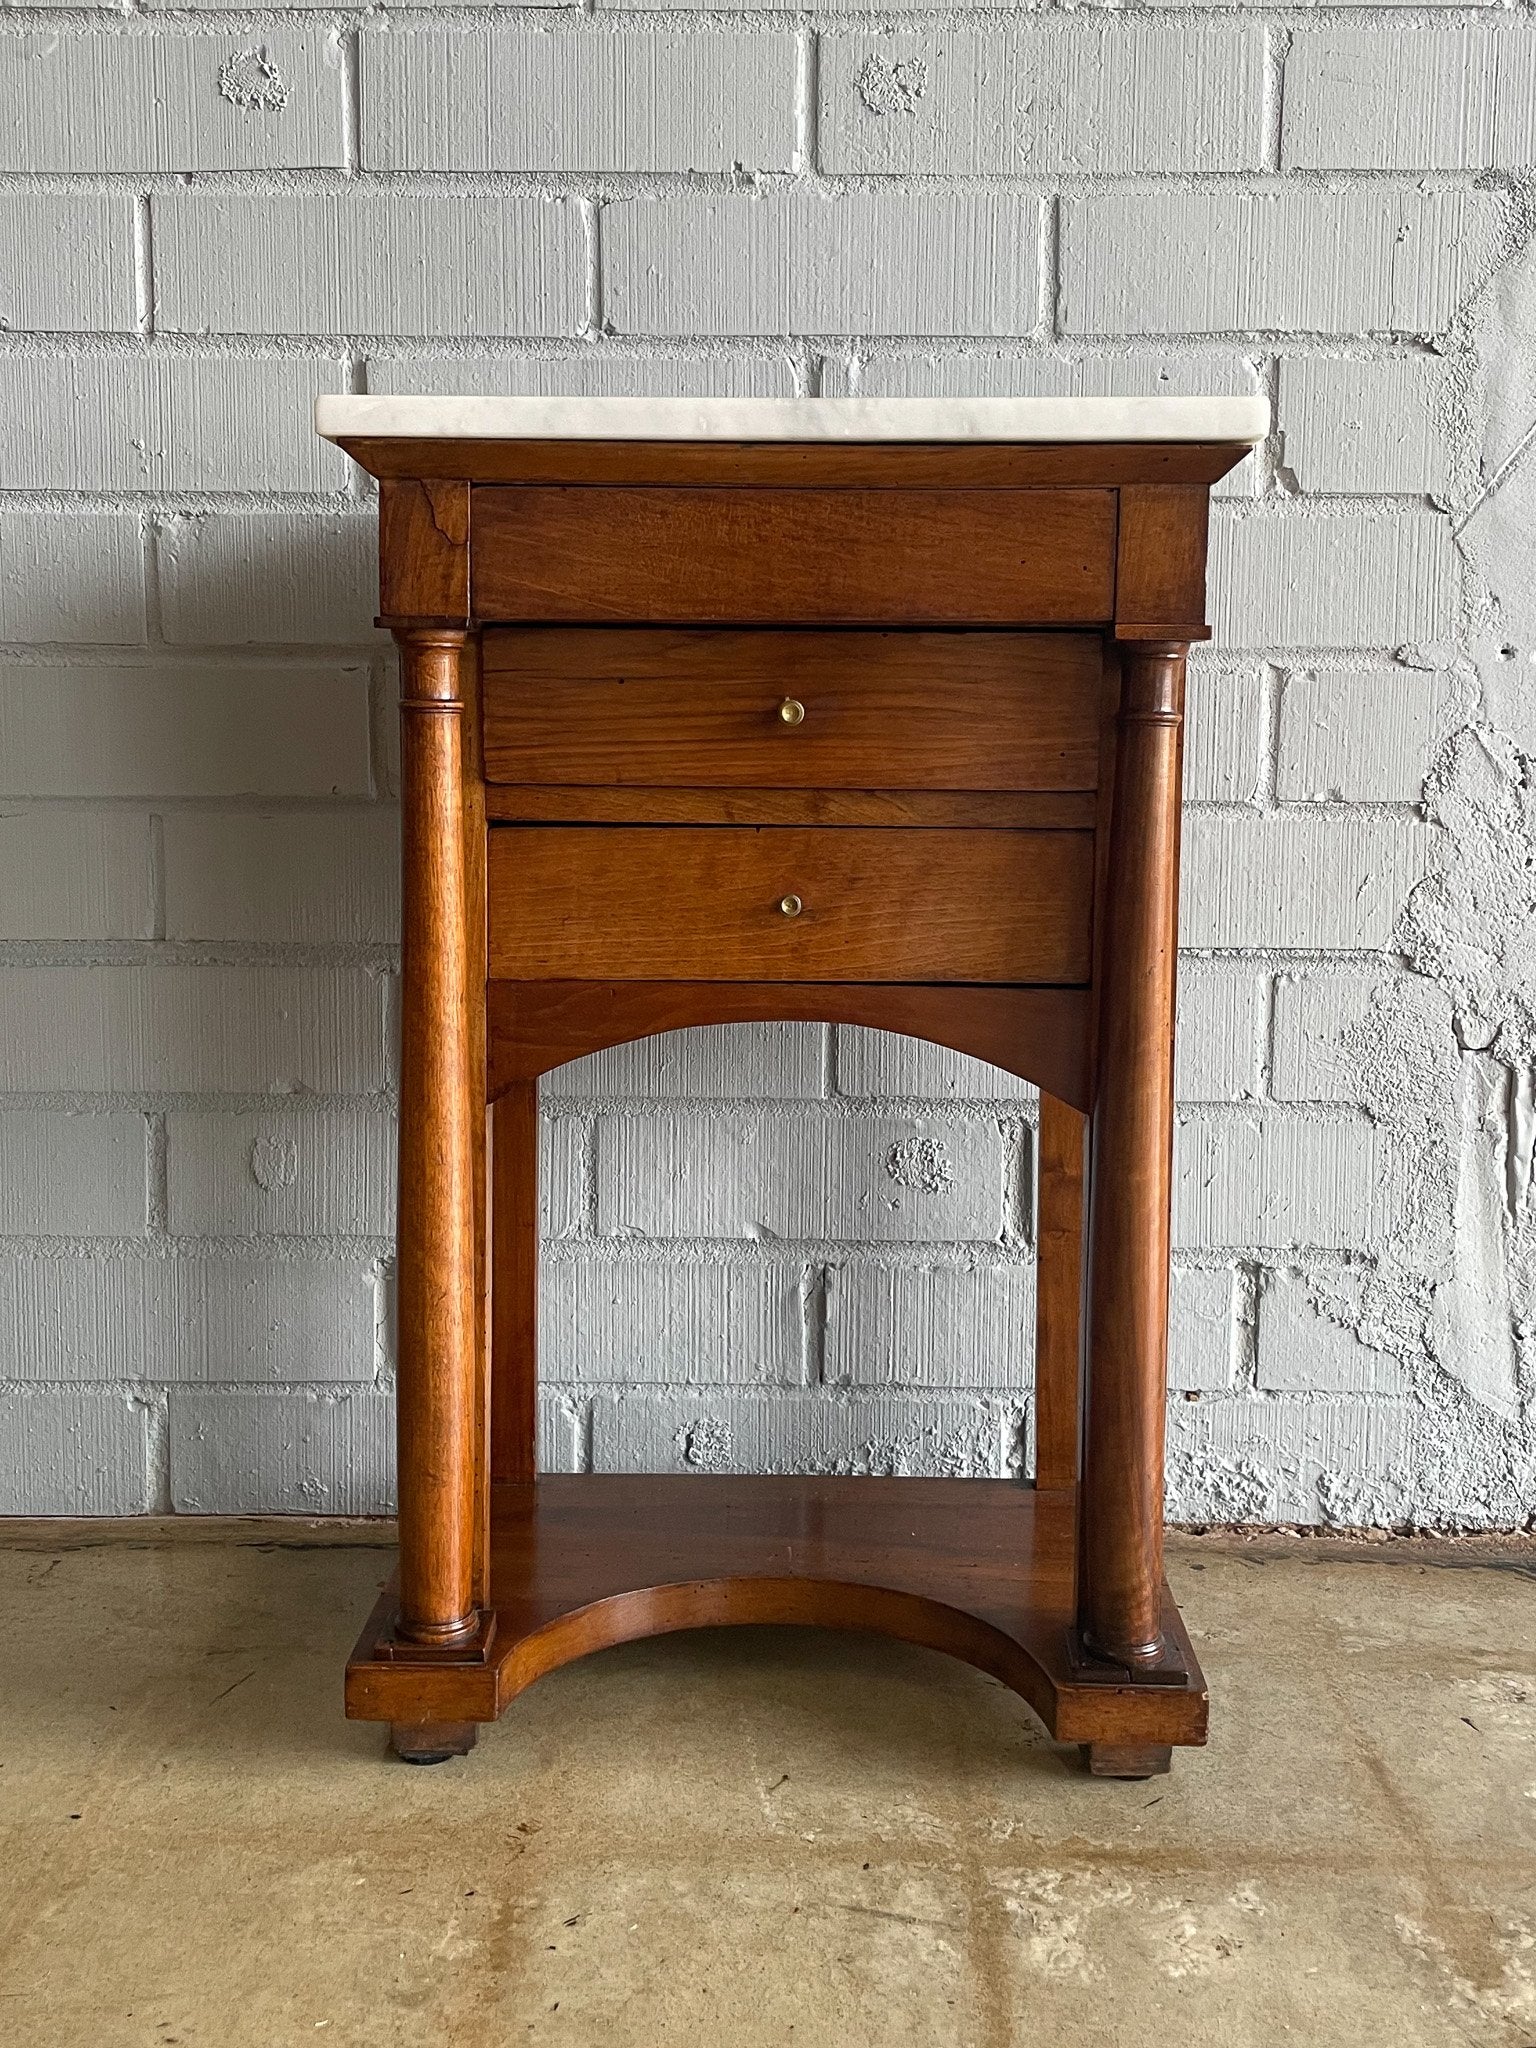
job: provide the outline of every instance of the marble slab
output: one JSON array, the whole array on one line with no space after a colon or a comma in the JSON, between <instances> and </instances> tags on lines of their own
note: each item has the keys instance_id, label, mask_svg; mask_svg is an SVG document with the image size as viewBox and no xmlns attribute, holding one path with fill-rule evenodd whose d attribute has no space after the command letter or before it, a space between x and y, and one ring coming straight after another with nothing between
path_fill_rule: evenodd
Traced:
<instances>
[{"instance_id":1,"label":"marble slab","mask_svg":"<svg viewBox=\"0 0 1536 2048\"><path fill-rule=\"evenodd\" d=\"M368 437L417 439L843 442L1256 443L1267 437L1270 421L1268 400L1260 396L1148 397L820 398L491 397L326 395L315 402L315 430L330 441Z\"/></svg>"}]
</instances>

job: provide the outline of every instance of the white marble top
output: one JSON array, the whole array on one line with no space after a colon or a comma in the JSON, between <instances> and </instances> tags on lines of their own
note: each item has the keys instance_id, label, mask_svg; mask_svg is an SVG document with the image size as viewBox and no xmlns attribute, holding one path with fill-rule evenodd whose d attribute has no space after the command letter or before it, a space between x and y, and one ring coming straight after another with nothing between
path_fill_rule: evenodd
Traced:
<instances>
[{"instance_id":1,"label":"white marble top","mask_svg":"<svg viewBox=\"0 0 1536 2048\"><path fill-rule=\"evenodd\" d=\"M1259 442L1269 431L1269 402L1261 396L1157 397L816 398L489 397L327 395L315 401L315 430L331 441L354 437L504 440L586 440L778 442Z\"/></svg>"}]
</instances>

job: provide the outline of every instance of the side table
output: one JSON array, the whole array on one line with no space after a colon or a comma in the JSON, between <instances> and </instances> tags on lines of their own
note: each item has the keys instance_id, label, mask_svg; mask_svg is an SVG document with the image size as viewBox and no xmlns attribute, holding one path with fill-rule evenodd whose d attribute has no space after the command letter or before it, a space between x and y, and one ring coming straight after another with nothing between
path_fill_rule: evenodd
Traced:
<instances>
[{"instance_id":1,"label":"side table","mask_svg":"<svg viewBox=\"0 0 1536 2048\"><path fill-rule=\"evenodd\" d=\"M871 1629L950 1652L998 1676L1101 1776L1146 1777L1206 1734L1207 1691L1162 1571L1163 1457L1184 661L1204 625L1208 491L1268 430L1262 399L661 401L326 397L316 426L379 480L381 619L400 645L404 899L399 1215L399 1566L346 1667L347 1714L391 1723L394 1749L416 1762L457 1754L537 1675L599 1646L689 1626L770 1621ZM575 1056L676 1026L774 1018L849 1022L909 1033L976 1056L1040 1085L1035 1482L906 1478L536 1475L537 1077Z\"/></svg>"}]
</instances>

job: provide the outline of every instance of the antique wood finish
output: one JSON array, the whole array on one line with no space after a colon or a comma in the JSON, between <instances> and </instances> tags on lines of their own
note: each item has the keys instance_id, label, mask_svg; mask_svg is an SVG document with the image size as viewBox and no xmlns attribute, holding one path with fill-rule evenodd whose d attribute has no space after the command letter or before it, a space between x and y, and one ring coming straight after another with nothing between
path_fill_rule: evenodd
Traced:
<instances>
[{"instance_id":1,"label":"antique wood finish","mask_svg":"<svg viewBox=\"0 0 1536 2048\"><path fill-rule=\"evenodd\" d=\"M505 822L696 824L866 826L881 829L914 826L1093 830L1100 806L1093 792L1032 792L814 789L601 788L488 785L485 792L487 817Z\"/></svg>"},{"instance_id":2,"label":"antique wood finish","mask_svg":"<svg viewBox=\"0 0 1536 2048\"><path fill-rule=\"evenodd\" d=\"M1084 984L1089 976L1093 840L1087 833L908 830L899 834L855 829L505 826L489 835L490 970L497 979L819 980Z\"/></svg>"},{"instance_id":3,"label":"antique wood finish","mask_svg":"<svg viewBox=\"0 0 1536 2048\"><path fill-rule=\"evenodd\" d=\"M513 1084L588 1053L665 1031L710 1023L802 1021L860 1024L929 1039L1019 1075L1080 1108L1086 1108L1089 997L1083 989L764 982L499 982L490 984L487 1000L490 1037L489 1084L493 1098Z\"/></svg>"},{"instance_id":4,"label":"antique wood finish","mask_svg":"<svg viewBox=\"0 0 1536 2048\"><path fill-rule=\"evenodd\" d=\"M1035 1485L1053 1491L1076 1486L1079 1469L1081 1316L1085 1124L1083 1116L1071 1103L1048 1091L1040 1097L1037 1182L1037 1302L1035 1376Z\"/></svg>"},{"instance_id":5,"label":"antique wood finish","mask_svg":"<svg viewBox=\"0 0 1536 2048\"><path fill-rule=\"evenodd\" d=\"M468 1105L471 1128L471 1176L475 1207L473 1234L475 1323L474 1464L475 1485L474 1600L477 1609L488 1608L490 1597L490 1460L488 1454L491 1410L489 1198L487 1024L484 994L488 978L485 780L481 738L482 689L476 646L467 646L460 661L460 684L465 709L461 723L461 805L465 864Z\"/></svg>"},{"instance_id":6,"label":"antique wood finish","mask_svg":"<svg viewBox=\"0 0 1536 2048\"><path fill-rule=\"evenodd\" d=\"M487 1081L494 1098L492 1169L492 1261L495 1274L492 1326L492 1428L489 1473L497 1481L532 1481L536 1468L539 1176L539 1134L537 1072L529 1069L503 1084L494 1076Z\"/></svg>"},{"instance_id":7,"label":"antique wood finish","mask_svg":"<svg viewBox=\"0 0 1536 2048\"><path fill-rule=\"evenodd\" d=\"M401 632L402 812L403 872L398 1294L401 1569L399 1635L429 1648L470 1642L478 1627L475 1587L477 1475L481 1380L476 1299L477 1194L472 1079L470 898L464 822L461 662L466 636L459 630L425 628Z\"/></svg>"},{"instance_id":8,"label":"antique wood finish","mask_svg":"<svg viewBox=\"0 0 1536 2048\"><path fill-rule=\"evenodd\" d=\"M1015 1689L1098 1778L1145 1778L1206 1734L1205 1686L1161 1571L1162 1465L1183 673L1188 643L1202 637L1208 486L1247 452L1241 445L496 442L362 438L347 445L381 479L381 612L401 645L404 889L399 1258L400 1571L369 1619L347 1671L347 1712L391 1723L395 1751L417 1763L455 1756L537 1675L600 1646L679 1627L773 1621L876 1630L962 1656ZM1000 1481L535 1476L539 1076L565 1061L658 1031L777 1017L903 1030L991 1062L1040 1085L1035 1487Z\"/></svg>"},{"instance_id":9,"label":"antique wood finish","mask_svg":"<svg viewBox=\"0 0 1536 2048\"><path fill-rule=\"evenodd\" d=\"M811 491L766 489L550 487L476 487L472 605L477 619L588 622L872 625L1097 623L1109 620L1113 606L1116 497L1110 490L1026 490L985 494L949 489Z\"/></svg>"},{"instance_id":10,"label":"antique wood finish","mask_svg":"<svg viewBox=\"0 0 1536 2048\"><path fill-rule=\"evenodd\" d=\"M1210 629L1203 623L1207 542L1207 492L1201 487L1184 484L1132 488L1121 491L1117 554L1115 638L1124 641L1192 641L1210 638Z\"/></svg>"},{"instance_id":11,"label":"antique wood finish","mask_svg":"<svg viewBox=\"0 0 1536 2048\"><path fill-rule=\"evenodd\" d=\"M880 790L1078 792L1096 787L1101 654L1096 640L1081 634L580 630L530 628L484 634L486 775L495 783Z\"/></svg>"},{"instance_id":12,"label":"antique wood finish","mask_svg":"<svg viewBox=\"0 0 1536 2048\"><path fill-rule=\"evenodd\" d=\"M470 588L469 524L471 492L463 482L415 478L384 482L380 494L380 614L389 621L466 622L469 616Z\"/></svg>"},{"instance_id":13,"label":"antique wood finish","mask_svg":"<svg viewBox=\"0 0 1536 2048\"><path fill-rule=\"evenodd\" d=\"M597 1649L644 1636L703 1626L798 1624L878 1632L947 1652L992 1674L1024 1698L1056 1739L1066 1743L1128 1745L1201 1743L1208 1711L1203 1679L1171 1600L1165 1624L1186 1666L1181 1683L1163 1686L1081 1683L1065 1651L1073 1601L1073 1502L1071 1494L1031 1491L1006 1480L559 1476L495 1488L496 1627L489 1657L472 1669L377 1659L370 1648L391 1610L394 1589L385 1589L346 1674L348 1712L401 1725L492 1720L538 1676Z\"/></svg>"},{"instance_id":14,"label":"antique wood finish","mask_svg":"<svg viewBox=\"0 0 1536 2048\"><path fill-rule=\"evenodd\" d=\"M1103 919L1103 951L1095 1066L1088 1220L1088 1265L1080 1616L1085 1652L1118 1666L1153 1669L1164 1663L1165 1644L1161 1625L1163 1461L1173 1105L1172 1019L1174 1015L1183 698L1185 647L1177 643L1150 643L1125 648Z\"/></svg>"},{"instance_id":15,"label":"antique wood finish","mask_svg":"<svg viewBox=\"0 0 1536 2048\"><path fill-rule=\"evenodd\" d=\"M424 476L503 484L721 485L733 488L896 489L930 486L984 490L1060 485L1118 487L1142 484L1189 483L1208 487L1249 454L1247 443L873 443L561 441L399 438L361 436L344 437L340 443L362 468L380 478Z\"/></svg>"}]
</instances>

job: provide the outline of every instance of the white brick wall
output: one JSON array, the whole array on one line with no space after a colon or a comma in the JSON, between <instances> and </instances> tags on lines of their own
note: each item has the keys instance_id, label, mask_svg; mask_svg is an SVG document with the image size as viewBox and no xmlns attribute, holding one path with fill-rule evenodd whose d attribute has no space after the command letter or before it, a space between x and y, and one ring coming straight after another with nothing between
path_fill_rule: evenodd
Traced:
<instances>
[{"instance_id":1,"label":"white brick wall","mask_svg":"<svg viewBox=\"0 0 1536 2048\"><path fill-rule=\"evenodd\" d=\"M1037 323L1040 202L1008 193L916 193L852 190L833 198L815 192L642 198L613 204L603 212L605 304L613 332L637 336L812 334L1016 335L1030 333Z\"/></svg>"},{"instance_id":2,"label":"white brick wall","mask_svg":"<svg viewBox=\"0 0 1536 2048\"><path fill-rule=\"evenodd\" d=\"M1247 329L1344 335L1364 330L1419 334L1442 331L1491 261L1495 216L1491 194L1265 188L1255 191L1125 193L1066 199L1062 206L1062 320L1067 334L1220 334Z\"/></svg>"},{"instance_id":3,"label":"white brick wall","mask_svg":"<svg viewBox=\"0 0 1536 2048\"><path fill-rule=\"evenodd\" d=\"M586 309L582 221L573 202L519 195L399 195L379 192L254 195L209 188L158 193L152 203L156 322L166 333L252 335L367 333L436 336L568 334L578 330Z\"/></svg>"},{"instance_id":4,"label":"white brick wall","mask_svg":"<svg viewBox=\"0 0 1536 2048\"><path fill-rule=\"evenodd\" d=\"M0 42L0 88L9 114L0 138L0 169L9 172L170 172L339 167L345 163L341 39L327 30L265 30L257 40L261 62L251 66L249 34L189 35L173 29L150 32L9 35ZM284 96L279 119L239 99L263 93Z\"/></svg>"},{"instance_id":5,"label":"white brick wall","mask_svg":"<svg viewBox=\"0 0 1536 2048\"><path fill-rule=\"evenodd\" d=\"M0 358L0 461L9 487L47 490L223 492L249 490L255 477L267 491L335 491L344 484L346 464L339 451L304 428L316 395L342 389L343 366L338 359L269 361L82 354Z\"/></svg>"},{"instance_id":6,"label":"white brick wall","mask_svg":"<svg viewBox=\"0 0 1536 2048\"><path fill-rule=\"evenodd\" d=\"M1287 65L1281 159L1288 169L1481 170L1497 167L1528 168L1536 158L1536 40L1528 20L1516 19L1507 24L1442 31L1408 30L1386 37L1377 29L1347 29L1301 38Z\"/></svg>"},{"instance_id":7,"label":"white brick wall","mask_svg":"<svg viewBox=\"0 0 1536 2048\"><path fill-rule=\"evenodd\" d=\"M1422 1072L1456 1063L1449 994L1393 957L1408 896L1444 853L1419 798L1444 737L1497 701L1468 678L1482 630L1457 535L1527 423L1483 431L1504 379L1475 359L1483 290L1533 217L1536 37L1527 9L1322 8L1164 0L1135 12L739 4L293 8L259 26L223 1L38 4L6 15L0 52L0 1224L0 1511L382 1510L391 1500L395 845L392 651L375 629L374 525L368 488L308 427L317 392L1269 392L1275 436L1220 487L1211 551L1214 642L1191 666L1169 1448L1175 1514L1349 1520L1415 1510L1410 1364L1342 1303L1393 1256L1425 1162L1363 1104L1361 1030L1390 1015ZM1032 1456L1033 1091L949 1050L858 1029L780 1025L672 1034L574 1064L545 1083L542 1459L555 1468L1012 1471ZM1526 657L1505 616L1500 690Z\"/></svg>"},{"instance_id":8,"label":"white brick wall","mask_svg":"<svg viewBox=\"0 0 1536 2048\"><path fill-rule=\"evenodd\" d=\"M0 794L21 797L365 797L373 794L369 706L371 674L362 660L300 663L288 668L222 659L173 660L160 653L153 665L40 659L25 654L0 663Z\"/></svg>"},{"instance_id":9,"label":"white brick wall","mask_svg":"<svg viewBox=\"0 0 1536 2048\"><path fill-rule=\"evenodd\" d=\"M1263 35L1257 27L1182 30L1165 26L1083 21L1032 23L1009 31L827 36L820 42L819 146L826 171L959 174L1092 172L1125 173L1259 169L1263 160Z\"/></svg>"},{"instance_id":10,"label":"white brick wall","mask_svg":"<svg viewBox=\"0 0 1536 2048\"><path fill-rule=\"evenodd\" d=\"M81 511L75 514L6 506L0 513L0 633L8 643L71 642L116 645L134 645L145 638L144 546L139 518L131 513Z\"/></svg>"},{"instance_id":11,"label":"white brick wall","mask_svg":"<svg viewBox=\"0 0 1536 2048\"><path fill-rule=\"evenodd\" d=\"M729 172L734 166L787 171L795 155L796 45L791 34L530 34L501 30L366 33L362 39L362 163L365 169L390 171Z\"/></svg>"}]
</instances>

